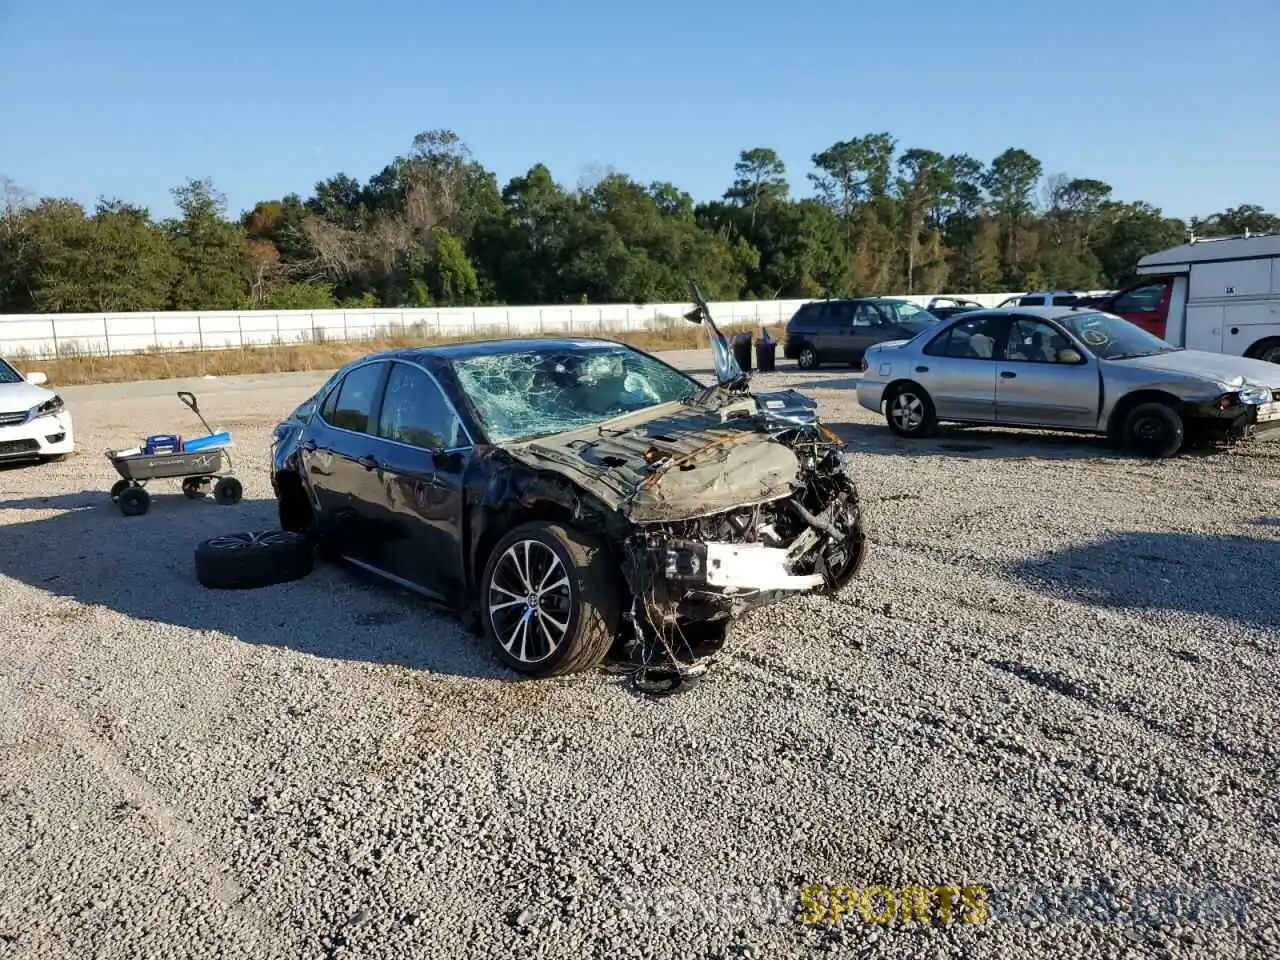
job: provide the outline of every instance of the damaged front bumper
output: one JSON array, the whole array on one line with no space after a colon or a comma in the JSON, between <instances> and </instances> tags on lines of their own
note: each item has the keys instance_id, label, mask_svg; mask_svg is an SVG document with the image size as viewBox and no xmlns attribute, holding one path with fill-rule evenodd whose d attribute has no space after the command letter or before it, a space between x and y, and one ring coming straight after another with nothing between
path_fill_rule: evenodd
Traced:
<instances>
[{"instance_id":1,"label":"damaged front bumper","mask_svg":"<svg viewBox=\"0 0 1280 960\"><path fill-rule=\"evenodd\" d=\"M747 528L744 539L695 539L664 529L637 532L626 543L624 571L634 597L641 601L648 624L655 625L732 616L798 593L838 591L858 574L865 552L865 538L855 498L849 496L815 516L793 501L774 505L774 513L792 515L794 527L786 541L777 534L780 523L765 521Z\"/></svg>"}]
</instances>

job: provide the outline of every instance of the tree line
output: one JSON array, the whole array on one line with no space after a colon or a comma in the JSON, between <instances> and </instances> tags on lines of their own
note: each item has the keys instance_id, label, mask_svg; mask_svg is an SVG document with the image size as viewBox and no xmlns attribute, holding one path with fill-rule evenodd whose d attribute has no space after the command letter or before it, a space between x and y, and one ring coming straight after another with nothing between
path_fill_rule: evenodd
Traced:
<instances>
[{"instance_id":1,"label":"tree line","mask_svg":"<svg viewBox=\"0 0 1280 960\"><path fill-rule=\"evenodd\" d=\"M32 198L10 181L0 180L0 312L84 312L513 304L638 303L686 300L691 276L709 298L731 300L915 293L1114 288L1129 279L1141 255L1183 242L1190 231L1205 236L1280 230L1280 217L1250 203L1184 223L1146 202L1117 200L1104 180L1045 173L1039 159L1014 147L989 161L900 146L888 132L840 141L813 155L807 196L794 196L786 167L772 148L742 150L722 198L701 204L670 182L642 183L612 170L567 190L542 163L501 186L452 130L432 130L416 135L409 150L363 184L344 173L316 183L311 194L263 201L237 219L229 217L225 199L209 180L190 180L173 190L177 215L157 221L146 208L102 198L91 211L69 198Z\"/></svg>"}]
</instances>

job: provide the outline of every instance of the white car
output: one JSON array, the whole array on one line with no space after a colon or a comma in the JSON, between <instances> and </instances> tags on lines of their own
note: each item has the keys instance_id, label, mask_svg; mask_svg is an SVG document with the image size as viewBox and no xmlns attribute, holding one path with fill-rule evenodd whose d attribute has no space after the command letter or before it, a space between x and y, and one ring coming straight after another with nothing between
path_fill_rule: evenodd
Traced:
<instances>
[{"instance_id":1,"label":"white car","mask_svg":"<svg viewBox=\"0 0 1280 960\"><path fill-rule=\"evenodd\" d=\"M6 361L0 358L0 463L26 459L53 459L65 457L74 451L73 423L61 397L42 386L47 379L44 373L33 373L25 377Z\"/></svg>"}]
</instances>

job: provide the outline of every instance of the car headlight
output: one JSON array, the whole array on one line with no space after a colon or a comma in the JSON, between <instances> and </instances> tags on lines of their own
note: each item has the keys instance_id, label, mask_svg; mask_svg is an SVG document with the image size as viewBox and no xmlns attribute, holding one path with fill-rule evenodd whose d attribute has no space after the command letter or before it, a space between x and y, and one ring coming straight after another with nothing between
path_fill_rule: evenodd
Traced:
<instances>
[{"instance_id":1,"label":"car headlight","mask_svg":"<svg viewBox=\"0 0 1280 960\"><path fill-rule=\"evenodd\" d=\"M64 408L64 403L61 397L56 394L48 400L32 408L28 413L28 419L35 419L54 414L60 411Z\"/></svg>"},{"instance_id":2,"label":"car headlight","mask_svg":"<svg viewBox=\"0 0 1280 960\"><path fill-rule=\"evenodd\" d=\"M1238 392L1241 402L1248 404L1262 404L1271 401L1271 389L1264 385L1246 381Z\"/></svg>"}]
</instances>

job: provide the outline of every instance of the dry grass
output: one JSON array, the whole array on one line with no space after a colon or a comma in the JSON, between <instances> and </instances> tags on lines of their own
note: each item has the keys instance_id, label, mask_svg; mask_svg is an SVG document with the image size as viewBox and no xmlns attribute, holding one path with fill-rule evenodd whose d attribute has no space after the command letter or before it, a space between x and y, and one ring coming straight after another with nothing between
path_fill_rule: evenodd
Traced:
<instances>
[{"instance_id":1,"label":"dry grass","mask_svg":"<svg viewBox=\"0 0 1280 960\"><path fill-rule=\"evenodd\" d=\"M45 372L51 384L68 385L229 375L331 370L369 353L389 349L481 339L477 336L434 337L429 335L388 335L348 341L302 341L297 343L200 351L157 351L109 356L73 354L45 360L13 358L24 372ZM599 336L621 341L648 351L709 347L706 329L688 324L639 331L603 333ZM756 330L754 325L732 325L721 328L727 336ZM769 335L778 340L782 331L770 326Z\"/></svg>"}]
</instances>

